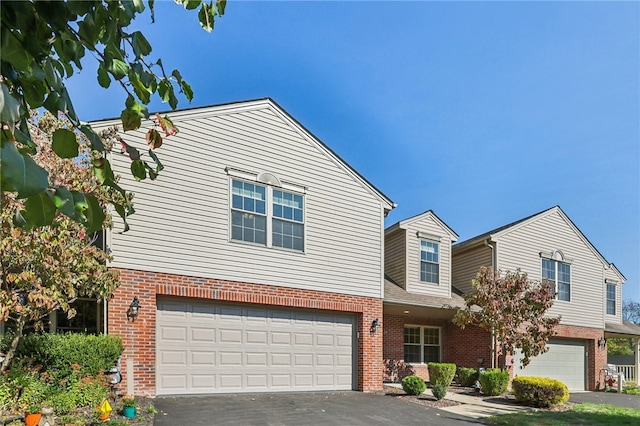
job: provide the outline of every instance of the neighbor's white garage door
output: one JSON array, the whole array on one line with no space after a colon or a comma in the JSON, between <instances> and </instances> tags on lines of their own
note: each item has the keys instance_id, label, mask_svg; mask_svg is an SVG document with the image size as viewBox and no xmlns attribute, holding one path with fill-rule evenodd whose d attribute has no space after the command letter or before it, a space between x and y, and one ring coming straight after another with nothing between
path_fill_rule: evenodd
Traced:
<instances>
[{"instance_id":1,"label":"neighbor's white garage door","mask_svg":"<svg viewBox=\"0 0 640 426\"><path fill-rule=\"evenodd\" d=\"M354 316L293 310L269 309L257 306L223 304L166 298L158 300L156 346L156 394L184 394L324 390L349 390L353 389Z\"/></svg>"},{"instance_id":2,"label":"neighbor's white garage door","mask_svg":"<svg viewBox=\"0 0 640 426\"><path fill-rule=\"evenodd\" d=\"M586 358L585 341L580 341L555 339L551 339L547 344L549 351L532 359L529 365L523 369L520 369L519 354L516 355L514 370L514 374L519 375L535 376L546 377L556 379L566 384L570 391L581 390L585 390L586 362Z\"/></svg>"}]
</instances>

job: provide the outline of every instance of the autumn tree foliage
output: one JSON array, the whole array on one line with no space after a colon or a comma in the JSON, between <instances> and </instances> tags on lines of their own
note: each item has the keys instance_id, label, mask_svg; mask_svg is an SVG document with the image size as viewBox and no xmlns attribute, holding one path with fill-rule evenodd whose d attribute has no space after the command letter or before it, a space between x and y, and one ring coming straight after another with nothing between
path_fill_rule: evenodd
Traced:
<instances>
[{"instance_id":1,"label":"autumn tree foliage","mask_svg":"<svg viewBox=\"0 0 640 426\"><path fill-rule=\"evenodd\" d=\"M0 255L0 319L13 329L13 339L0 371L6 370L9 366L26 324L33 324L36 329L42 328L44 318L54 310L71 318L76 314L70 303L77 297L92 297L101 299L110 297L119 284L117 273L107 269L108 254L91 244L92 237L80 222L71 218L72 212L68 215L54 212L50 225L39 227L14 227L15 216L24 210L26 201L9 192L1 192L0 197L1 212ZM42 116L32 115L30 130L39 149L34 161L52 176L52 183L60 190L68 192L89 192L95 194L98 207L105 208L107 202L120 194L109 194L110 188L100 185L89 164L97 159L92 157L86 138L78 137L81 156L75 159L63 159L53 152L50 142L58 130L69 128L72 124L65 120L58 120L50 114ZM106 216L105 224L110 225L110 217Z\"/></svg>"},{"instance_id":2,"label":"autumn tree foliage","mask_svg":"<svg viewBox=\"0 0 640 426\"><path fill-rule=\"evenodd\" d=\"M464 329L466 325L472 324L494 334L498 353L501 355L503 370L506 366L506 355L514 353L515 349L520 349L523 355L522 362L523 366L528 365L531 358L547 351L546 343L554 334L554 328L560 323L560 317L550 317L546 315L555 298L555 291L552 284L546 281L541 283L529 280L527 274L520 271L503 273L483 266L472 283L473 291L464 296L466 307L458 311L453 320L455 324Z\"/></svg>"},{"instance_id":3,"label":"autumn tree foliage","mask_svg":"<svg viewBox=\"0 0 640 426\"><path fill-rule=\"evenodd\" d=\"M175 110L178 104L177 94L182 94L190 103L194 92L177 69L167 69L160 58L153 58L151 44L141 31L129 29L146 10L153 23L155 0L132 0L64 1L25 0L1 3L0 12L1 21L0 90L0 193L26 200L24 207L25 214L15 222L21 226L36 226L52 224L53 216L40 214L44 211L58 210L64 214L81 211L69 217L84 224L90 232L101 229L100 217L82 213L83 209L97 205L96 194L89 192L70 193L56 190L55 179L34 159L39 151L28 124L30 109L43 108L55 115L64 114L70 126L61 130L47 143L60 158L74 158L78 152L80 134L94 151L105 152L105 147L102 140L75 110L65 82L83 67L85 59L97 61L97 87L119 86L125 95L124 108L120 114L122 132L141 128L142 119L151 119L155 126L147 130L146 139L150 149L139 149L120 140L122 151L131 158L131 172L136 179L155 178L162 167L153 150L162 144L162 131L167 137L176 131L169 117L150 114L147 107L152 97L157 96ZM204 30L212 32L216 18L223 15L227 0L174 0L188 10L197 11L197 19ZM123 221L132 211L127 204L120 204L118 200L126 199L126 192L114 180L108 159L101 157L91 168L99 183L119 192L122 196L108 200Z\"/></svg>"}]
</instances>

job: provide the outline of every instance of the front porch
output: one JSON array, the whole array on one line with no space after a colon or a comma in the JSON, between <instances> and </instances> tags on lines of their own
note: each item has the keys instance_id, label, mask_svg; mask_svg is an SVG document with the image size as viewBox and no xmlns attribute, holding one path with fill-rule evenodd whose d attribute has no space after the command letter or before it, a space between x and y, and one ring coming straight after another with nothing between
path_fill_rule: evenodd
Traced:
<instances>
[{"instance_id":1,"label":"front porch","mask_svg":"<svg viewBox=\"0 0 640 426\"><path fill-rule=\"evenodd\" d=\"M640 327L624 319L622 324L614 323L605 323L605 339L616 338L630 339L634 353L628 363L611 362L608 355L607 363L616 364L617 374L623 374L627 384L634 384L640 387L639 367L640 369ZM606 340L602 343L606 344Z\"/></svg>"}]
</instances>

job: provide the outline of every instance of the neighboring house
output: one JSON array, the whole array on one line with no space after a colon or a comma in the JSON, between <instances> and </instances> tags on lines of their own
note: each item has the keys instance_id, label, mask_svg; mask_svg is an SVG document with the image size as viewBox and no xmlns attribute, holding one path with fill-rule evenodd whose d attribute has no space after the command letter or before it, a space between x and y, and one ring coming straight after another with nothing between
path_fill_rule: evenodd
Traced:
<instances>
[{"instance_id":1,"label":"neighboring house","mask_svg":"<svg viewBox=\"0 0 640 426\"><path fill-rule=\"evenodd\" d=\"M429 211L396 223L385 230L385 273L384 320L384 344L385 380L396 381L407 375L416 374L428 380L427 362L453 362L460 366L475 367L488 367L490 360L490 338L479 328L472 326L462 330L450 322L458 309L464 307L464 302L459 291L452 286L452 265L451 246L459 236L430 209Z\"/></svg>"},{"instance_id":2,"label":"neighboring house","mask_svg":"<svg viewBox=\"0 0 640 426\"><path fill-rule=\"evenodd\" d=\"M556 330L556 336L548 342L548 352L532 359L526 368L522 370L516 353L513 374L551 377L561 380L572 390L593 390L604 385L603 368L607 361L606 337L628 337L636 340L640 334L640 328L624 323L622 319L621 304L622 286L626 279L615 266L607 261L561 209L557 206L457 244L453 246L453 265L452 284L464 292L472 291L471 282L482 265L504 271L514 271L518 268L527 273L529 278L536 281L549 280L555 284L557 297L548 315L561 316L561 321Z\"/></svg>"},{"instance_id":3,"label":"neighboring house","mask_svg":"<svg viewBox=\"0 0 640 426\"><path fill-rule=\"evenodd\" d=\"M116 229L108 235L107 245L115 257L111 267L120 271L122 284L108 304L107 331L123 336L125 347L122 363L126 390L142 395L189 394L315 390L349 390L374 391L382 388L382 334L373 324L382 322L384 217L394 206L391 201L269 98L237 103L170 112L179 134L166 139L158 154L166 167L155 182L135 182L129 172L130 159L116 154L111 158L114 171L122 176L122 186L135 193L136 214L130 217L131 230L122 234ZM135 295L140 299L139 317L129 322L126 313ZM123 133L125 140L134 143L144 139L143 131ZM97 129L117 124L119 119L91 123Z\"/></svg>"}]
</instances>

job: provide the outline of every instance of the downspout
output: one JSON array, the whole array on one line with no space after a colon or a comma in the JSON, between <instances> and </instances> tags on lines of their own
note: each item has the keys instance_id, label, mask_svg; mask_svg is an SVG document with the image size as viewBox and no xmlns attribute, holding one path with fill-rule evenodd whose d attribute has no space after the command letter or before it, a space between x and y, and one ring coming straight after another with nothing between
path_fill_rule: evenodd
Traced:
<instances>
[{"instance_id":1,"label":"downspout","mask_svg":"<svg viewBox=\"0 0 640 426\"><path fill-rule=\"evenodd\" d=\"M495 368L496 360L496 346L495 335L493 331L491 333L491 368ZM491 251L491 268L495 274L496 269L495 252L495 247L489 243L489 238L483 242Z\"/></svg>"}]
</instances>

